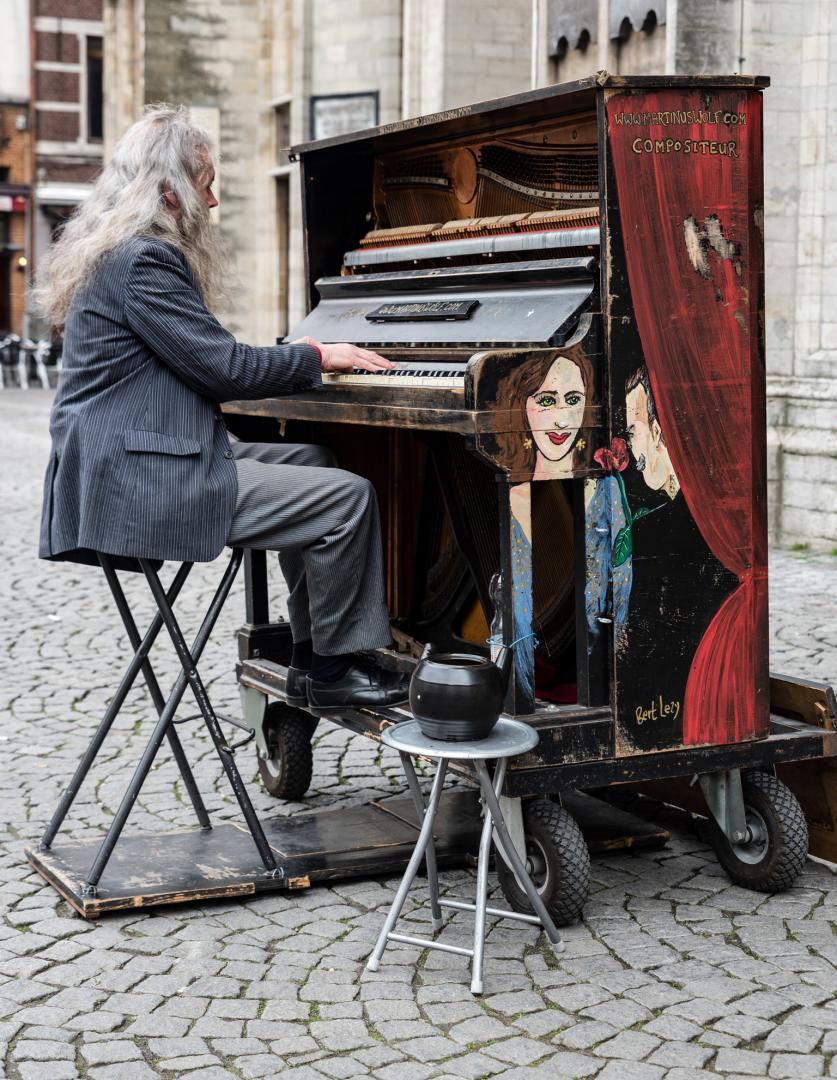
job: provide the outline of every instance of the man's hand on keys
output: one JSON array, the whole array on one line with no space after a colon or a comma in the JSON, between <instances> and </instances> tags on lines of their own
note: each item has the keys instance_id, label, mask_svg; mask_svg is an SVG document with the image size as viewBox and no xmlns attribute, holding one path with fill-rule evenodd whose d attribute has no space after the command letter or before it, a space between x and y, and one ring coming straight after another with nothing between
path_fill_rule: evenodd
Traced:
<instances>
[{"instance_id":1,"label":"man's hand on keys","mask_svg":"<svg viewBox=\"0 0 837 1080\"><path fill-rule=\"evenodd\" d=\"M355 367L368 371L379 371L395 368L395 364L374 352L360 348L349 343L331 344L325 344L315 341L309 337L304 337L291 343L305 343L316 346L321 352L321 367L323 372L351 372Z\"/></svg>"}]
</instances>

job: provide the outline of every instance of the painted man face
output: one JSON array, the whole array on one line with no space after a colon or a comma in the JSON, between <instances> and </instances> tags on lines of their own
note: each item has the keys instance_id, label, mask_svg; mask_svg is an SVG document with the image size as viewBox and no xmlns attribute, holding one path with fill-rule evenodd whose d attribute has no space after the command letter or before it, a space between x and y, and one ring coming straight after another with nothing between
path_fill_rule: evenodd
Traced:
<instances>
[{"instance_id":1,"label":"painted man face","mask_svg":"<svg viewBox=\"0 0 837 1080\"><path fill-rule=\"evenodd\" d=\"M653 490L659 490L668 482L671 471L671 465L659 425L656 419L649 424L648 409L648 398L644 387L640 384L633 388L626 396L627 426L629 446L638 470L647 486Z\"/></svg>"},{"instance_id":2,"label":"painted man face","mask_svg":"<svg viewBox=\"0 0 837 1080\"><path fill-rule=\"evenodd\" d=\"M538 453L548 461L557 462L571 454L583 420L585 405L585 389L580 369L567 357L558 357L550 367L542 384L526 401L526 416Z\"/></svg>"}]
</instances>

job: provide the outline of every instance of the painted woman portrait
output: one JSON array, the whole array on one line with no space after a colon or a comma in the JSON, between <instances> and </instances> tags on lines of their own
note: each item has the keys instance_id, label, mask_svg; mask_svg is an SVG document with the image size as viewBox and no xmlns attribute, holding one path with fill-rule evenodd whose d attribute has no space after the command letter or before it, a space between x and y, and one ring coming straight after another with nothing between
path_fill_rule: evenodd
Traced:
<instances>
[{"instance_id":1,"label":"painted woman portrait","mask_svg":"<svg viewBox=\"0 0 837 1080\"><path fill-rule=\"evenodd\" d=\"M540 480L570 478L591 455L586 432L592 425L593 368L588 359L579 353L550 353L517 366L498 383L496 405L509 411L509 430L496 433L500 464L508 468L513 478Z\"/></svg>"},{"instance_id":2,"label":"painted woman portrait","mask_svg":"<svg viewBox=\"0 0 837 1080\"><path fill-rule=\"evenodd\" d=\"M592 365L579 351L549 352L518 365L498 380L495 403L505 431L496 432L492 458L508 472L513 484L510 490L514 633L516 675L525 693L534 695L534 630L545 630L544 620L551 612L551 607L534 619L532 564L533 505L528 480L556 480L572 478L590 458L589 432L593 425L594 379ZM562 565L558 552L572 552L572 513L559 485L550 504L542 499L541 536L549 535L549 561ZM566 584L572 585L572 558L566 560ZM549 579L556 585L554 564ZM553 616L549 637L554 637L555 629Z\"/></svg>"}]
</instances>

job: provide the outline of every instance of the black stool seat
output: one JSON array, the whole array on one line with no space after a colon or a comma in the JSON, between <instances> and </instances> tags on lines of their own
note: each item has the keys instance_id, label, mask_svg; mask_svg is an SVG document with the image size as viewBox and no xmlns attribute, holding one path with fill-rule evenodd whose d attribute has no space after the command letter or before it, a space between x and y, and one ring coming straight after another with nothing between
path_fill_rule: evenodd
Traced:
<instances>
[{"instance_id":1,"label":"black stool seat","mask_svg":"<svg viewBox=\"0 0 837 1080\"><path fill-rule=\"evenodd\" d=\"M158 576L159 563L147 559L121 560L122 568L144 572L158 610L141 638L117 574L116 559L104 553L93 553L101 565L134 652L121 681L41 840L40 851L49 850L140 670L143 675L159 718L86 878L83 894L94 897L106 866L164 739L168 740L201 828L211 829L210 820L176 730L174 716L188 685L200 710L196 717L203 718L267 874L277 873L275 860L233 758L234 750L253 736L229 745L196 667L226 600L243 558L243 550L235 548L190 648L187 643L172 608L194 564L181 563L167 591ZM148 657L151 648L164 624L180 661L181 670L167 699L163 696Z\"/></svg>"}]
</instances>

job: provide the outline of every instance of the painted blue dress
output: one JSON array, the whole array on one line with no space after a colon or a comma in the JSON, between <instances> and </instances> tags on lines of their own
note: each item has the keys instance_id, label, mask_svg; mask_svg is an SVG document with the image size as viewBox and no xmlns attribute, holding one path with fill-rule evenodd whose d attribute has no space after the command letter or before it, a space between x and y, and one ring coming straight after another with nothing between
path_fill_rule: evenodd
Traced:
<instances>
[{"instance_id":1,"label":"painted blue dress","mask_svg":"<svg viewBox=\"0 0 837 1080\"><path fill-rule=\"evenodd\" d=\"M587 556L585 591L585 605L588 628L593 638L601 633L601 619L612 621L614 632L614 645L618 653L623 644L627 623L632 582L632 557L614 570L613 565L613 545L618 532L627 524L618 481L614 476L605 476L596 481L596 488L586 508Z\"/></svg>"},{"instance_id":2,"label":"painted blue dress","mask_svg":"<svg viewBox=\"0 0 837 1080\"><path fill-rule=\"evenodd\" d=\"M515 672L521 688L530 695L534 696L534 651L531 558L531 544L516 518L512 518L512 559L514 634L511 640L522 638L515 646Z\"/></svg>"},{"instance_id":3,"label":"painted blue dress","mask_svg":"<svg viewBox=\"0 0 837 1080\"><path fill-rule=\"evenodd\" d=\"M587 567L585 587L585 604L587 623L592 636L598 636L602 630L601 618L613 621L615 647L619 652L627 625L632 579L632 558L614 569L612 551L616 536L626 523L619 485L614 476L606 476L596 482L596 488L586 509L587 549ZM517 520L512 518L512 550L514 631L512 640L521 638L515 646L515 669L519 683L524 690L534 696L534 650L531 566L531 544Z\"/></svg>"}]
</instances>

